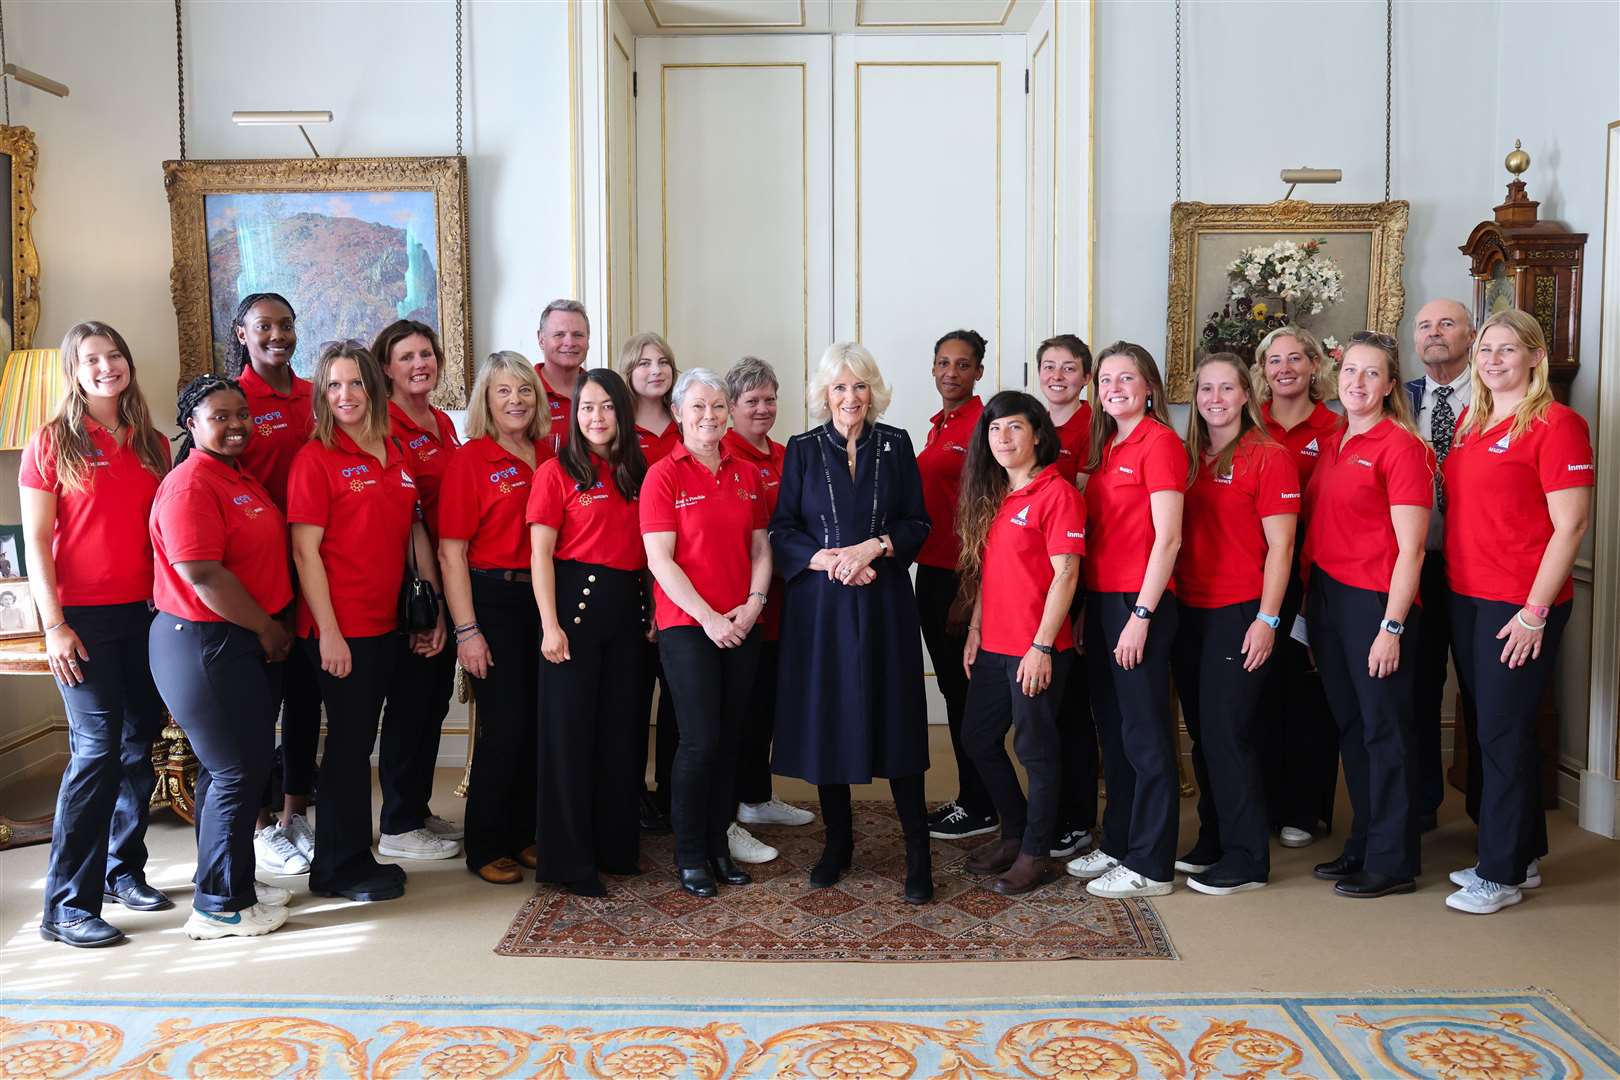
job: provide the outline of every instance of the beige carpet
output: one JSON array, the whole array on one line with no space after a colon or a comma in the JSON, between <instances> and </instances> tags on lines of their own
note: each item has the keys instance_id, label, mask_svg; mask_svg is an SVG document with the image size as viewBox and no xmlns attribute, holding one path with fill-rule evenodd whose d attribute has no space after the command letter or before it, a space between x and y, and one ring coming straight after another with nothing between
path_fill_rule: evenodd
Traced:
<instances>
[{"instance_id":1,"label":"beige carpet","mask_svg":"<svg viewBox=\"0 0 1620 1080\"><path fill-rule=\"evenodd\" d=\"M411 865L410 893L401 901L365 906L314 898L299 889L288 926L262 939L193 943L180 934L194 853L191 829L166 816L150 830L152 881L170 890L183 908L161 914L111 913L132 940L110 951L75 951L37 937L46 846L0 851L0 985L13 995L34 992L321 994L645 999L683 1001L746 998L863 1002L1186 992L1358 993L1409 989L1475 991L1538 986L1555 994L1611 1043L1620 1037L1620 845L1580 830L1563 813L1549 816L1552 853L1541 866L1547 884L1514 909L1486 918L1446 910L1444 872L1472 862L1472 830L1455 795L1442 811L1442 827L1424 838L1425 870L1418 893L1372 901L1343 900L1309 874L1311 864L1338 853L1336 837L1301 850L1274 849L1271 887L1223 899L1181 889L1154 902L1181 960L997 964L721 964L502 958L490 953L529 889L486 885L471 877L459 861ZM437 809L459 818L451 770L440 770ZM929 799L955 794L947 763L929 776ZM805 786L780 780L777 794L798 799L814 797ZM950 762L944 731L935 729L934 761ZM1183 800L1183 837L1191 838L1192 802ZM887 794L874 787L855 794L870 800ZM14 815L40 812L18 801Z\"/></svg>"}]
</instances>

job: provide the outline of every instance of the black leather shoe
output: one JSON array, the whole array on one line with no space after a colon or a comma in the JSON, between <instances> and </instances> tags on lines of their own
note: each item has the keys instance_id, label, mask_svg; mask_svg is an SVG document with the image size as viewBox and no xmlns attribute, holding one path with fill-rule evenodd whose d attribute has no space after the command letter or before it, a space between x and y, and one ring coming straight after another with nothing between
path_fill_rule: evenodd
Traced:
<instances>
[{"instance_id":1,"label":"black leather shoe","mask_svg":"<svg viewBox=\"0 0 1620 1080\"><path fill-rule=\"evenodd\" d=\"M846 848L824 847L823 853L811 870L809 880L813 888L826 888L836 884L850 867L852 862L852 851Z\"/></svg>"},{"instance_id":2,"label":"black leather shoe","mask_svg":"<svg viewBox=\"0 0 1620 1080\"><path fill-rule=\"evenodd\" d=\"M310 887L311 894L326 897L340 897L359 902L373 902L397 899L405 894L405 881L392 875L381 874L362 879L348 886L329 888Z\"/></svg>"},{"instance_id":3,"label":"black leather shoe","mask_svg":"<svg viewBox=\"0 0 1620 1080\"><path fill-rule=\"evenodd\" d=\"M1338 881L1349 877L1361 871L1363 859L1348 855L1342 855L1335 860L1318 864L1313 869L1313 875L1320 879Z\"/></svg>"},{"instance_id":4,"label":"black leather shoe","mask_svg":"<svg viewBox=\"0 0 1620 1080\"><path fill-rule=\"evenodd\" d=\"M903 899L907 904L920 905L930 902L934 895L934 884L931 871L931 850L928 837L925 832L921 837L908 838L906 842L906 875L904 884Z\"/></svg>"},{"instance_id":5,"label":"black leather shoe","mask_svg":"<svg viewBox=\"0 0 1620 1080\"><path fill-rule=\"evenodd\" d=\"M712 898L717 896L718 889L707 868L682 868L678 870L681 886L685 892L700 898Z\"/></svg>"},{"instance_id":6,"label":"black leather shoe","mask_svg":"<svg viewBox=\"0 0 1620 1080\"><path fill-rule=\"evenodd\" d=\"M708 859L708 868L713 878L728 885L737 886L750 884L753 880L750 874L740 868L729 855L725 855Z\"/></svg>"},{"instance_id":7,"label":"black leather shoe","mask_svg":"<svg viewBox=\"0 0 1620 1080\"><path fill-rule=\"evenodd\" d=\"M1370 871L1363 870L1337 882L1334 888L1335 893L1352 898L1374 898L1403 893L1412 893L1416 891L1415 879L1394 877Z\"/></svg>"},{"instance_id":8,"label":"black leather shoe","mask_svg":"<svg viewBox=\"0 0 1620 1080\"><path fill-rule=\"evenodd\" d=\"M642 831L657 834L666 834L671 832L671 826L667 816L658 806L654 797L651 793L644 790L641 795L639 803L639 826Z\"/></svg>"},{"instance_id":9,"label":"black leather shoe","mask_svg":"<svg viewBox=\"0 0 1620 1080\"><path fill-rule=\"evenodd\" d=\"M161 891L145 883L133 883L119 888L107 887L104 892L104 902L117 902L130 910L141 911L159 911L174 908L174 902Z\"/></svg>"},{"instance_id":10,"label":"black leather shoe","mask_svg":"<svg viewBox=\"0 0 1620 1080\"><path fill-rule=\"evenodd\" d=\"M72 923L41 922L39 935L46 940L55 940L71 946L82 948L97 948L115 945L125 941L125 934L99 917L90 916Z\"/></svg>"},{"instance_id":11,"label":"black leather shoe","mask_svg":"<svg viewBox=\"0 0 1620 1080\"><path fill-rule=\"evenodd\" d=\"M607 896L607 891L599 877L594 875L590 877L568 882L565 885L566 890L573 895L584 897L603 897Z\"/></svg>"}]
</instances>

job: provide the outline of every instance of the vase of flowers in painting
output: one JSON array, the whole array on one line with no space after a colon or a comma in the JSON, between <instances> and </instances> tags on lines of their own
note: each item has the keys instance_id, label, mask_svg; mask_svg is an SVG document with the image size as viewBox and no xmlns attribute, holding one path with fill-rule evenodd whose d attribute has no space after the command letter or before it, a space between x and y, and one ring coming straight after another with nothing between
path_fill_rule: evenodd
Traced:
<instances>
[{"instance_id":1,"label":"vase of flowers in painting","mask_svg":"<svg viewBox=\"0 0 1620 1080\"><path fill-rule=\"evenodd\" d=\"M1244 249L1227 267L1230 292L1222 309L1209 315L1199 339L1203 351L1230 351L1250 358L1261 340L1273 330L1286 325L1305 325L1343 297L1343 272L1323 251L1326 241L1315 239L1301 243L1288 239Z\"/></svg>"}]
</instances>

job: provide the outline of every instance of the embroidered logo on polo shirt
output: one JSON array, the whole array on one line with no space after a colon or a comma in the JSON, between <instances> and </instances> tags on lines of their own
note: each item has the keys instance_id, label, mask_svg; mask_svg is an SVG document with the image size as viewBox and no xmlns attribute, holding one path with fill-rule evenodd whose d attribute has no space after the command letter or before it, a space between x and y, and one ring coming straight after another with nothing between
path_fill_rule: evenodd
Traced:
<instances>
[{"instance_id":1,"label":"embroidered logo on polo shirt","mask_svg":"<svg viewBox=\"0 0 1620 1080\"><path fill-rule=\"evenodd\" d=\"M1220 484L1231 485L1233 482L1233 472L1229 471L1224 474L1213 477L1213 482Z\"/></svg>"},{"instance_id":2,"label":"embroidered logo on polo shirt","mask_svg":"<svg viewBox=\"0 0 1620 1080\"><path fill-rule=\"evenodd\" d=\"M1318 441L1315 436L1301 449L1301 453L1310 456L1318 456L1320 452Z\"/></svg>"},{"instance_id":3,"label":"embroidered logo on polo shirt","mask_svg":"<svg viewBox=\"0 0 1620 1080\"><path fill-rule=\"evenodd\" d=\"M416 486L412 477L402 467L400 475L402 486L412 488Z\"/></svg>"},{"instance_id":4,"label":"embroidered logo on polo shirt","mask_svg":"<svg viewBox=\"0 0 1620 1080\"><path fill-rule=\"evenodd\" d=\"M349 489L353 492L359 493L367 486L376 482L369 475L371 471L370 466L365 464L360 464L343 468L339 475L348 480Z\"/></svg>"},{"instance_id":5,"label":"embroidered logo on polo shirt","mask_svg":"<svg viewBox=\"0 0 1620 1080\"><path fill-rule=\"evenodd\" d=\"M1279 497L1283 499L1297 499L1301 498L1301 494L1298 492L1282 492Z\"/></svg>"},{"instance_id":6,"label":"embroidered logo on polo shirt","mask_svg":"<svg viewBox=\"0 0 1620 1080\"><path fill-rule=\"evenodd\" d=\"M1510 438L1511 432L1503 435L1500 439L1489 448L1489 452L1498 454L1505 453L1510 449Z\"/></svg>"},{"instance_id":7,"label":"embroidered logo on polo shirt","mask_svg":"<svg viewBox=\"0 0 1620 1080\"><path fill-rule=\"evenodd\" d=\"M963 444L952 442L946 442L946 449L956 453L967 454L967 447Z\"/></svg>"},{"instance_id":8,"label":"embroidered logo on polo shirt","mask_svg":"<svg viewBox=\"0 0 1620 1080\"><path fill-rule=\"evenodd\" d=\"M1080 531L1066 531L1065 536L1069 539L1082 539L1086 536L1083 529Z\"/></svg>"},{"instance_id":9,"label":"embroidered logo on polo shirt","mask_svg":"<svg viewBox=\"0 0 1620 1080\"><path fill-rule=\"evenodd\" d=\"M407 445L412 450L416 452L419 460L426 460L439 452L439 448L435 445L431 445L432 437L424 433L409 441ZM427 452L421 451L424 445L428 446Z\"/></svg>"},{"instance_id":10,"label":"embroidered logo on polo shirt","mask_svg":"<svg viewBox=\"0 0 1620 1080\"><path fill-rule=\"evenodd\" d=\"M1358 465L1369 468L1373 468L1375 464L1371 461L1363 458L1357 457L1352 459Z\"/></svg>"},{"instance_id":11,"label":"embroidered logo on polo shirt","mask_svg":"<svg viewBox=\"0 0 1620 1080\"><path fill-rule=\"evenodd\" d=\"M243 493L232 498L233 505L241 508L245 516L251 520L263 513L264 507L258 504L251 494Z\"/></svg>"},{"instance_id":12,"label":"embroidered logo on polo shirt","mask_svg":"<svg viewBox=\"0 0 1620 1080\"><path fill-rule=\"evenodd\" d=\"M1588 471L1594 470L1594 463L1574 463L1567 466L1567 471L1571 472Z\"/></svg>"},{"instance_id":13,"label":"embroidered logo on polo shirt","mask_svg":"<svg viewBox=\"0 0 1620 1080\"><path fill-rule=\"evenodd\" d=\"M1135 471L1133 468L1125 465L1120 465L1116 467L1120 473L1128 475L1134 475Z\"/></svg>"},{"instance_id":14,"label":"embroidered logo on polo shirt","mask_svg":"<svg viewBox=\"0 0 1620 1080\"><path fill-rule=\"evenodd\" d=\"M577 504L582 508L588 508L593 502L605 499L609 496L602 480L598 479L590 488L581 490Z\"/></svg>"},{"instance_id":15,"label":"embroidered logo on polo shirt","mask_svg":"<svg viewBox=\"0 0 1620 1080\"><path fill-rule=\"evenodd\" d=\"M1022 527L1028 525L1028 515L1031 505L1027 504L1010 519L1011 523Z\"/></svg>"},{"instance_id":16,"label":"embroidered logo on polo shirt","mask_svg":"<svg viewBox=\"0 0 1620 1080\"><path fill-rule=\"evenodd\" d=\"M514 488L513 480L520 474L517 466L513 465L505 468L491 472L488 476L489 482L497 486L499 493L503 495L511 493ZM522 486L520 481L517 486Z\"/></svg>"},{"instance_id":17,"label":"embroidered logo on polo shirt","mask_svg":"<svg viewBox=\"0 0 1620 1080\"><path fill-rule=\"evenodd\" d=\"M276 409L269 412L255 416L252 419L260 436L270 436L276 429L288 427L285 422L276 425L275 421L284 421L284 415L281 410Z\"/></svg>"}]
</instances>

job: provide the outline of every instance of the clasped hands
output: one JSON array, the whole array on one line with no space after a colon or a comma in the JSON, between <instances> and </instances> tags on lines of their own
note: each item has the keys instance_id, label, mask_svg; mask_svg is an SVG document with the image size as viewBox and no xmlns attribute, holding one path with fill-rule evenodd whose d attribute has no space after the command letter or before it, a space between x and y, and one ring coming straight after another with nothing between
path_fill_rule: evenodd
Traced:
<instances>
[{"instance_id":1,"label":"clasped hands","mask_svg":"<svg viewBox=\"0 0 1620 1080\"><path fill-rule=\"evenodd\" d=\"M876 571L871 565L883 552L883 545L874 538L848 547L820 549L810 560L809 568L826 573L830 581L843 585L862 586L869 584L876 579Z\"/></svg>"}]
</instances>

